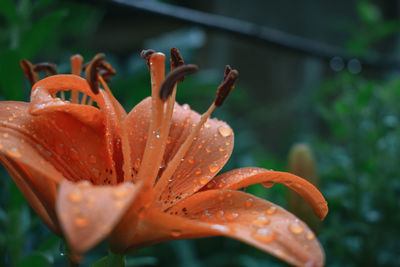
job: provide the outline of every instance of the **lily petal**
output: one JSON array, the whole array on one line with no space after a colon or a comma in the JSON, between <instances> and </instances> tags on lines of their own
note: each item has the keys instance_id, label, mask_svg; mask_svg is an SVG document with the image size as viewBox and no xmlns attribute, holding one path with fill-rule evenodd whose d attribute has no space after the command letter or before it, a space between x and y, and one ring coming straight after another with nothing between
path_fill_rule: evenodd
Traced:
<instances>
[{"instance_id":1,"label":"lily petal","mask_svg":"<svg viewBox=\"0 0 400 267\"><path fill-rule=\"evenodd\" d=\"M209 119L202 128L199 134L193 142L181 163L175 172L169 180L169 184L163 191L157 193L161 196L160 203L163 209L170 207L173 203L191 195L199 190L213 178L222 168L229 158L232 152L234 135L232 129L224 122L214 119ZM196 112L191 110L188 105L183 105L175 104L171 127L165 152L163 163L160 169L160 175L163 170L163 166L168 164L190 133L195 124L199 122L201 116ZM127 121L131 143L131 147L133 147L132 156L135 171L139 167L146 141L151 113L151 99L147 98L136 106L128 116Z\"/></svg>"},{"instance_id":2,"label":"lily petal","mask_svg":"<svg viewBox=\"0 0 400 267\"><path fill-rule=\"evenodd\" d=\"M86 181L75 183L65 180L60 183L56 206L57 213L61 226L71 250L78 255L82 254L93 247L99 242L108 236L121 217L129 206L137 191L137 187L130 183L125 183L115 186L95 186Z\"/></svg>"},{"instance_id":3,"label":"lily petal","mask_svg":"<svg viewBox=\"0 0 400 267\"><path fill-rule=\"evenodd\" d=\"M31 108L30 112L35 115L61 113L59 112L67 113L100 134L105 140L102 147L106 148L106 153L101 153L107 155L108 169L113 170L112 173L108 174L110 182L114 184L117 182L117 176L122 178L122 164L123 160L121 144L121 122L126 116L126 112L114 97L103 90L96 94L94 94L86 80L76 75L56 75L41 80L33 85L31 96ZM89 105L75 104L53 97L54 93L65 90L70 90L74 92L80 92L91 97L98 105L100 109L94 107Z\"/></svg>"},{"instance_id":4,"label":"lily petal","mask_svg":"<svg viewBox=\"0 0 400 267\"><path fill-rule=\"evenodd\" d=\"M55 112L34 116L29 114L29 104L22 102L2 102L0 106L0 142L2 151L17 161L36 169L40 172L45 172L48 178L60 180L64 178L77 181L83 179L91 180L95 183L101 183L109 181L111 174L111 162L107 156L105 140L103 132L99 132L66 113L62 112Z\"/></svg>"},{"instance_id":5,"label":"lily petal","mask_svg":"<svg viewBox=\"0 0 400 267\"><path fill-rule=\"evenodd\" d=\"M322 249L314 234L305 224L292 214L280 207L272 203L240 191L222 190L210 190L208 191L200 192L180 202L169 210L169 213L176 214L198 222L207 223L210 229L219 231L221 235L237 239L252 245L277 257L291 264L298 266L322 266L324 263L324 254Z\"/></svg>"},{"instance_id":6,"label":"lily petal","mask_svg":"<svg viewBox=\"0 0 400 267\"><path fill-rule=\"evenodd\" d=\"M169 214L155 209L152 209L141 215L141 219L137 225L138 229L135 236L124 243L129 243L129 247L123 251L118 251L125 253L135 253L138 249L158 243L166 241L184 239L196 238L220 235L220 231L210 228L208 224L197 221L190 220L186 218Z\"/></svg>"},{"instance_id":7,"label":"lily petal","mask_svg":"<svg viewBox=\"0 0 400 267\"><path fill-rule=\"evenodd\" d=\"M275 171L259 168L249 168L236 169L225 173L216 177L205 186L202 190L217 189L227 189L236 190L255 184L261 183L268 188L272 187L274 183L280 183L290 188L296 192L309 203L318 217L322 220L327 215L328 211L327 203L323 196L319 191L319 190L306 180L290 173Z\"/></svg>"}]
</instances>

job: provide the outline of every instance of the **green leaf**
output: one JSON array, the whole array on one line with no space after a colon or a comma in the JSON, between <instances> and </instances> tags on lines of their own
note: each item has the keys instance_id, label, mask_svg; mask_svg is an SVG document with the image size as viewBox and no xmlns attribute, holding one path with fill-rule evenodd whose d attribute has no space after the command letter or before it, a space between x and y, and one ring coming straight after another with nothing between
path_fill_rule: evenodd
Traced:
<instances>
[{"instance_id":1,"label":"green leaf","mask_svg":"<svg viewBox=\"0 0 400 267\"><path fill-rule=\"evenodd\" d=\"M0 52L0 91L2 95L5 98L9 100L22 100L23 94L23 86L22 71L19 64L19 61L21 58L18 52L14 50L8 49Z\"/></svg>"},{"instance_id":2,"label":"green leaf","mask_svg":"<svg viewBox=\"0 0 400 267\"><path fill-rule=\"evenodd\" d=\"M100 260L92 264L91 267L125 267L125 256L123 255L114 254L110 252L109 251L109 255L100 259Z\"/></svg>"},{"instance_id":3,"label":"green leaf","mask_svg":"<svg viewBox=\"0 0 400 267\"><path fill-rule=\"evenodd\" d=\"M57 33L58 26L67 15L69 11L66 9L61 9L50 14L42 18L32 26L32 27L25 35L22 40L20 50L22 56L26 58L30 58L34 56L40 49L45 47L47 40L50 39L52 35L56 35Z\"/></svg>"}]
</instances>

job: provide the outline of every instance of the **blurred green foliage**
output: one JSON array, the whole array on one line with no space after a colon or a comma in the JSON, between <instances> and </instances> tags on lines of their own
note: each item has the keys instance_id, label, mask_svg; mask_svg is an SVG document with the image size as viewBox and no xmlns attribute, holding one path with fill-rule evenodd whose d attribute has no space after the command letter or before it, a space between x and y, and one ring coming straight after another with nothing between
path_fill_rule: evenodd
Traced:
<instances>
[{"instance_id":1,"label":"blurred green foliage","mask_svg":"<svg viewBox=\"0 0 400 267\"><path fill-rule=\"evenodd\" d=\"M398 266L400 262L398 255L400 244L395 237L400 235L400 229L395 225L400 225L400 169L398 163L400 155L400 110L398 104L400 100L400 81L380 82L367 80L360 77L347 74L343 74L325 84L318 93L316 100L319 113L328 127L320 139L318 152L322 179L324 183L324 190L329 203L330 213L323 227L323 239L326 244L326 252L330 260L341 266L346 263L358 266Z\"/></svg>"}]
</instances>

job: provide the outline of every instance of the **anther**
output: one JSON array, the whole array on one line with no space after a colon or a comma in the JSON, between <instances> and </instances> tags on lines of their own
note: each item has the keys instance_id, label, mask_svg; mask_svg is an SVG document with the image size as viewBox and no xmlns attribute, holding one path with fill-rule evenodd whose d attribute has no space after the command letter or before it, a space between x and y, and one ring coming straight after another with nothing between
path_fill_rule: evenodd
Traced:
<instances>
[{"instance_id":1,"label":"anther","mask_svg":"<svg viewBox=\"0 0 400 267\"><path fill-rule=\"evenodd\" d=\"M231 69L230 65L226 65L224 75L223 81L225 81L230 72L231 72L232 68Z\"/></svg>"},{"instance_id":2,"label":"anther","mask_svg":"<svg viewBox=\"0 0 400 267\"><path fill-rule=\"evenodd\" d=\"M162 83L160 87L159 95L161 99L162 100L164 101L172 94L175 83L179 81L187 75L192 74L198 71L198 67L197 66L192 64L187 64L189 65L184 65L177 67L170 72L165 78Z\"/></svg>"},{"instance_id":3,"label":"anther","mask_svg":"<svg viewBox=\"0 0 400 267\"><path fill-rule=\"evenodd\" d=\"M96 94L99 92L99 84L98 75L102 76L105 81L109 82L111 77L112 76L116 74L116 72L111 66L108 62L102 61L105 59L105 55L102 53L98 53L93 59L93 60L86 64L83 68L85 75L86 78L93 92Z\"/></svg>"},{"instance_id":4,"label":"anther","mask_svg":"<svg viewBox=\"0 0 400 267\"><path fill-rule=\"evenodd\" d=\"M218 88L217 91L216 97L214 102L216 107L220 107L231 91L233 90L239 74L237 70L230 70L229 73L224 75L225 76L224 80ZM230 68L228 65L225 70L225 74Z\"/></svg>"},{"instance_id":5,"label":"anther","mask_svg":"<svg viewBox=\"0 0 400 267\"><path fill-rule=\"evenodd\" d=\"M23 59L21 60L20 61L20 65L26 78L27 78L32 85L38 81L39 80L37 72L35 72L34 67L34 66L30 61Z\"/></svg>"},{"instance_id":6,"label":"anther","mask_svg":"<svg viewBox=\"0 0 400 267\"><path fill-rule=\"evenodd\" d=\"M51 75L56 75L57 73L57 69L55 64L50 63L46 62L41 62L43 63L38 63L34 65L34 71L38 73L38 72L45 71L46 71L46 75L47 77Z\"/></svg>"},{"instance_id":7,"label":"anther","mask_svg":"<svg viewBox=\"0 0 400 267\"><path fill-rule=\"evenodd\" d=\"M147 63L148 68L150 68L150 59L151 55L155 53L155 51L151 49L147 49L149 50L142 50L140 54L141 57L147 61L146 63Z\"/></svg>"},{"instance_id":8,"label":"anther","mask_svg":"<svg viewBox=\"0 0 400 267\"><path fill-rule=\"evenodd\" d=\"M171 68L173 69L178 67L184 65L184 61L179 51L176 47L174 47L170 49L170 53L171 57L170 59L171 63ZM183 82L183 79L180 81Z\"/></svg>"}]
</instances>

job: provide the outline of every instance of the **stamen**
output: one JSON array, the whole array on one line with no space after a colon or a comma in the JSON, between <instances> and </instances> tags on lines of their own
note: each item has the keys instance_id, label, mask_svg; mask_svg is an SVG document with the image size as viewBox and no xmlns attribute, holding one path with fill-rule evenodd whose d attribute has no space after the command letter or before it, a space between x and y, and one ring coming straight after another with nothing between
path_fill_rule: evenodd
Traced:
<instances>
[{"instance_id":1,"label":"stamen","mask_svg":"<svg viewBox=\"0 0 400 267\"><path fill-rule=\"evenodd\" d=\"M160 192L161 195L163 189L167 187L168 181L169 179L174 173L181 163L181 159L183 158L190 147L195 138L198 134L200 132L201 128L207 120L211 115L216 106L214 102L205 113L201 116L200 121L196 125L174 156L171 161L168 162L168 166L164 171L155 188L155 192ZM156 196L157 198L160 196Z\"/></svg>"},{"instance_id":2,"label":"stamen","mask_svg":"<svg viewBox=\"0 0 400 267\"><path fill-rule=\"evenodd\" d=\"M52 75L56 75L57 73L56 65L51 63L45 62L41 63L38 63L34 65L34 71L37 72L46 71L46 77L50 76L50 72Z\"/></svg>"},{"instance_id":3,"label":"stamen","mask_svg":"<svg viewBox=\"0 0 400 267\"><path fill-rule=\"evenodd\" d=\"M160 178L155 186L155 192L160 192L159 195L155 196L157 200L164 190L168 186L169 180L181 163L185 155L193 142L195 138L200 132L201 128L211 115L215 108L221 106L224 101L229 94L234 88L234 84L238 77L238 70L232 70L228 65L225 70L224 80L218 88L215 100L206 112L201 116L200 121L196 125L174 156L171 161L169 161L167 167L162 174ZM228 75L226 73L229 71Z\"/></svg>"},{"instance_id":4,"label":"stamen","mask_svg":"<svg viewBox=\"0 0 400 267\"><path fill-rule=\"evenodd\" d=\"M21 60L20 61L20 65L23 71L25 76L31 84L32 85L38 81L39 80L37 72L35 72L34 67L34 66L30 61L23 59Z\"/></svg>"},{"instance_id":5,"label":"stamen","mask_svg":"<svg viewBox=\"0 0 400 267\"><path fill-rule=\"evenodd\" d=\"M184 65L184 61L179 51L176 47L174 47L170 49L170 53L171 57L170 62L171 60L171 69L177 68L178 67ZM183 78L182 81L183 83Z\"/></svg>"},{"instance_id":6,"label":"stamen","mask_svg":"<svg viewBox=\"0 0 400 267\"><path fill-rule=\"evenodd\" d=\"M98 53L93 59L93 60L86 64L83 69L84 69L85 77L87 80L92 90L95 94L98 94L99 90L99 83L98 76L102 76L103 79L108 82L110 81L112 76L116 74L116 72L107 61L103 61L105 58L105 55L102 53ZM112 94L108 87L104 88L108 93L112 95Z\"/></svg>"},{"instance_id":7,"label":"stamen","mask_svg":"<svg viewBox=\"0 0 400 267\"><path fill-rule=\"evenodd\" d=\"M146 63L149 69L150 69L150 61L151 55L155 53L155 51L151 49L147 49L149 50L142 50L140 54L141 57L146 60Z\"/></svg>"},{"instance_id":8,"label":"stamen","mask_svg":"<svg viewBox=\"0 0 400 267\"><path fill-rule=\"evenodd\" d=\"M98 53L93 59L93 60L88 63L85 68L85 77L89 84L94 94L98 94L99 92L99 86L98 71L97 67L99 66L100 62L104 60L106 56L102 53Z\"/></svg>"},{"instance_id":9,"label":"stamen","mask_svg":"<svg viewBox=\"0 0 400 267\"><path fill-rule=\"evenodd\" d=\"M70 57L71 64L71 73L75 75L80 76L81 72L81 68L83 60L83 58L81 55L77 54ZM74 103L78 103L79 101L79 92L77 91L71 91L71 102Z\"/></svg>"},{"instance_id":10,"label":"stamen","mask_svg":"<svg viewBox=\"0 0 400 267\"><path fill-rule=\"evenodd\" d=\"M159 92L159 97L164 101L170 96L173 90L174 86L177 82L182 80L185 76L197 72L198 68L196 65L190 64L188 65L184 65L177 67L170 72L163 81Z\"/></svg>"},{"instance_id":11,"label":"stamen","mask_svg":"<svg viewBox=\"0 0 400 267\"><path fill-rule=\"evenodd\" d=\"M239 74L237 70L232 70L228 73L230 74L225 74L226 77L217 90L217 94L214 102L216 107L220 107L231 91L233 90ZM230 68L231 67L227 66L225 72L226 73Z\"/></svg>"},{"instance_id":12,"label":"stamen","mask_svg":"<svg viewBox=\"0 0 400 267\"><path fill-rule=\"evenodd\" d=\"M223 81L225 81L230 72L231 72L232 68L231 69L230 65L226 65L224 75Z\"/></svg>"},{"instance_id":13,"label":"stamen","mask_svg":"<svg viewBox=\"0 0 400 267\"><path fill-rule=\"evenodd\" d=\"M150 72L151 76L152 95L152 112L148 138L144 152L142 162L137 177L138 181L145 181L145 188L152 188L156 180L160 165L162 161L165 147L166 139L169 133L165 131L165 121L163 124L164 112L164 102L162 102L159 96L159 90L165 75L165 56L161 53L153 53L149 59ZM152 197L150 192L148 197Z\"/></svg>"}]
</instances>

